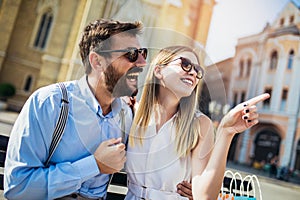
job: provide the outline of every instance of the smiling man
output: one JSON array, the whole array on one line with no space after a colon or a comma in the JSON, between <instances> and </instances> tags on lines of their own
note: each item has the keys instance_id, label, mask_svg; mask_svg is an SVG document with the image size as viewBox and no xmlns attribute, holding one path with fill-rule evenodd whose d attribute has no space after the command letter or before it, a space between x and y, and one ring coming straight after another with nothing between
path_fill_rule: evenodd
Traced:
<instances>
[{"instance_id":1,"label":"smiling man","mask_svg":"<svg viewBox=\"0 0 300 200\"><path fill-rule=\"evenodd\" d=\"M139 22L129 23L110 20L98 20L86 25L79 46L81 55L85 70L85 75L79 80L71 81L63 83L67 91L68 99L63 100L70 106L64 134L48 165L45 166L55 126L61 109L62 95L58 83L41 88L32 94L24 106L15 124L11 134L5 166L5 197L9 199L54 199L58 198L65 199L105 199L109 175L123 169L126 159L125 145L121 140L122 133L129 131L132 119L132 112L128 105L119 98L119 96L130 95L136 90L137 84L136 74L146 65L147 49L141 47L137 36L141 31L143 25ZM120 128L122 120L126 122L124 131ZM124 84L129 81L130 85ZM125 119L121 119L123 115Z\"/></svg>"}]
</instances>

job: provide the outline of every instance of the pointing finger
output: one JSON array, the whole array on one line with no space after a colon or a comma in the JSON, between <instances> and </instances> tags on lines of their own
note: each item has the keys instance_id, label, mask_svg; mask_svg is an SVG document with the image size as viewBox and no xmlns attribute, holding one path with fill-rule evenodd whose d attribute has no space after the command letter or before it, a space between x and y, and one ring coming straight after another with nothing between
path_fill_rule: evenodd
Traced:
<instances>
[{"instance_id":1,"label":"pointing finger","mask_svg":"<svg viewBox=\"0 0 300 200\"><path fill-rule=\"evenodd\" d=\"M251 106L263 101L269 98L270 96L270 94L266 93L259 95L249 100L244 103L244 106Z\"/></svg>"}]
</instances>

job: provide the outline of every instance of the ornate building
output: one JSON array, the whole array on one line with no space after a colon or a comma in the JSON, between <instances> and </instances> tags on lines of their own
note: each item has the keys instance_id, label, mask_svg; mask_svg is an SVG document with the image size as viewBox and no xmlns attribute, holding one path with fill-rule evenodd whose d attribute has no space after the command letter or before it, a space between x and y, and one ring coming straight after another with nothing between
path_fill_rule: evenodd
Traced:
<instances>
[{"instance_id":1,"label":"ornate building","mask_svg":"<svg viewBox=\"0 0 300 200\"><path fill-rule=\"evenodd\" d=\"M25 101L33 91L42 86L56 82L78 78L78 75L83 73L81 61L78 48L78 44L82 29L91 21L101 18L112 18L120 20L141 20L148 31L147 43L152 42L155 47L159 47L163 42L178 42L185 37L197 41L205 47L214 4L214 0L100 0L0 0L0 83L4 82L13 84L17 90L17 94L12 98L8 100L11 109L20 110ZM153 27L157 28L161 27L163 31L156 31L157 36L152 38L151 33Z\"/></svg>"},{"instance_id":2,"label":"ornate building","mask_svg":"<svg viewBox=\"0 0 300 200\"><path fill-rule=\"evenodd\" d=\"M280 166L285 166L294 169L300 170L300 115L299 111L300 105L300 82L299 78L300 72L300 4L295 1L290 1L284 8L272 24L267 24L262 33L239 39L236 48L236 53L232 62L233 68L231 78L230 87L228 91L228 99L231 105L235 105L259 94L266 92L271 93L271 98L263 103L259 105L260 123L244 133L237 136L232 145L230 151L230 159L243 163L250 163L252 158L256 163L269 162L272 157L278 155L280 159Z\"/></svg>"}]
</instances>

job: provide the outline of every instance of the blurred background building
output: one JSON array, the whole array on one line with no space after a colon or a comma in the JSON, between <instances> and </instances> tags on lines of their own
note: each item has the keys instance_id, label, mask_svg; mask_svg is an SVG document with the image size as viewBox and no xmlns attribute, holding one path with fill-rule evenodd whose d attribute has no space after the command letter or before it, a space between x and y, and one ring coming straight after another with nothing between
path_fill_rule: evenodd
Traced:
<instances>
[{"instance_id":1,"label":"blurred background building","mask_svg":"<svg viewBox=\"0 0 300 200\"><path fill-rule=\"evenodd\" d=\"M300 95L300 3L296 1L290 1L279 14L276 20L271 24L267 24L263 31L260 33L239 39L236 46L236 52L234 57L217 63L220 76L217 77L214 69L208 77L212 78L206 83L211 86L221 78L226 88L227 104L232 107L242 102L259 94L266 92L271 93L271 98L263 103L259 105L260 123L244 133L236 136L232 143L229 154L228 159L237 162L251 164L258 168L270 162L273 157L278 156L280 167L287 167L291 169L300 170L300 121L299 117ZM226 103L223 99L216 98L213 105L217 110L218 115L221 109ZM212 110L213 115L216 110Z\"/></svg>"},{"instance_id":2,"label":"blurred background building","mask_svg":"<svg viewBox=\"0 0 300 200\"><path fill-rule=\"evenodd\" d=\"M7 100L9 110L19 111L30 94L39 87L60 81L71 80L83 74L81 60L79 54L78 44L82 29L91 21L101 18L112 18L122 20L141 20L148 31L147 44L151 43L155 47L162 46L166 43L174 44L179 43L183 40L196 41L205 48L215 1L209 0L82 0L0 0L0 83L10 83L16 88L16 94ZM216 122L232 107L245 100L267 91L272 95L270 99L259 105L260 123L244 133L236 136L233 141L229 153L228 160L258 166L269 162L272 157L279 155L280 166L286 166L292 169L300 170L300 122L299 118L300 96L300 37L300 3L296 0L291 0L283 9L273 23L267 25L261 33L238 39L235 56L214 64L209 62L203 86L201 109Z\"/></svg>"},{"instance_id":3,"label":"blurred background building","mask_svg":"<svg viewBox=\"0 0 300 200\"><path fill-rule=\"evenodd\" d=\"M33 91L39 87L59 81L70 80L78 77L78 74L83 74L81 60L79 54L78 44L83 28L90 22L100 18L112 18L125 21L141 20L145 27L160 27L171 30L166 35L166 31L156 31L156 35L154 39L160 39L157 43L164 41L175 44L184 37L188 38L192 41L197 41L204 46L206 42L213 8L215 0L157 0L153 1L147 0L37 0L0 0L0 83L10 83L14 85L16 89L16 94L7 100L10 108L19 111L26 100Z\"/></svg>"}]
</instances>

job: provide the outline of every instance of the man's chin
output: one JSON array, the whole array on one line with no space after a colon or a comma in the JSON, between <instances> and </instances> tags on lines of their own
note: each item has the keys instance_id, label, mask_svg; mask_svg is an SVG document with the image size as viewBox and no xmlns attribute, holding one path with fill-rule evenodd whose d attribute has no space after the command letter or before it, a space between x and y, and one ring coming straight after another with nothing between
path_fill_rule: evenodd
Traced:
<instances>
[{"instance_id":1,"label":"man's chin","mask_svg":"<svg viewBox=\"0 0 300 200\"><path fill-rule=\"evenodd\" d=\"M137 89L134 89L134 90L127 87L128 88L124 88L125 87L121 88L118 88L113 91L112 95L117 98L118 97L126 96L131 97L135 96L137 93Z\"/></svg>"}]
</instances>

